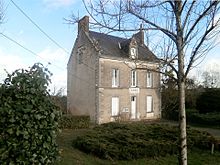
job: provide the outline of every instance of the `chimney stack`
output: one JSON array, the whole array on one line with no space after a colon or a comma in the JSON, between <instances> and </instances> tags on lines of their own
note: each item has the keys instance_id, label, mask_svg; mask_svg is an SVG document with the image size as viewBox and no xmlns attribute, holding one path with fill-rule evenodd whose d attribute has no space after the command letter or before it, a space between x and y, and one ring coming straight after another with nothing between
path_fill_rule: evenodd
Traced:
<instances>
[{"instance_id":1,"label":"chimney stack","mask_svg":"<svg viewBox=\"0 0 220 165\"><path fill-rule=\"evenodd\" d=\"M144 37L143 24L141 24L140 27L140 33L139 31L140 35L140 41L141 45L144 45Z\"/></svg>"},{"instance_id":2,"label":"chimney stack","mask_svg":"<svg viewBox=\"0 0 220 165\"><path fill-rule=\"evenodd\" d=\"M78 33L82 30L85 32L89 32L89 16L84 16L83 18L79 20L78 25Z\"/></svg>"}]
</instances>

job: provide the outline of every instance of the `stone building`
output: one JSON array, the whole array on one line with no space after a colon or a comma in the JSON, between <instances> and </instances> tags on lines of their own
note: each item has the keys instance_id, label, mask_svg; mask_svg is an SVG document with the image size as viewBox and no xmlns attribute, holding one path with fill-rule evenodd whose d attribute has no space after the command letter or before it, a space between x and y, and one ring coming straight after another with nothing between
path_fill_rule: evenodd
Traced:
<instances>
[{"instance_id":1,"label":"stone building","mask_svg":"<svg viewBox=\"0 0 220 165\"><path fill-rule=\"evenodd\" d=\"M67 75L67 110L73 115L89 115L92 122L95 122L99 124L119 120L130 120L153 119L157 119L161 117L160 77L159 68L159 61L156 56L152 53L144 43L144 33L141 28L140 31L128 39L96 32L89 30L89 17L85 16L78 22L78 34L69 59L67 67L68 72Z\"/></svg>"}]
</instances>

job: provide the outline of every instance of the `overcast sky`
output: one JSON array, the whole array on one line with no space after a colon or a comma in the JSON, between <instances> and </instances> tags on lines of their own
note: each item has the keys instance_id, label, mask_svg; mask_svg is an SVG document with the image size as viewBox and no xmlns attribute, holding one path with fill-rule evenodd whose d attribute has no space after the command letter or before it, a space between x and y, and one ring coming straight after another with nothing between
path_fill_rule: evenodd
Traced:
<instances>
[{"instance_id":1,"label":"overcast sky","mask_svg":"<svg viewBox=\"0 0 220 165\"><path fill-rule=\"evenodd\" d=\"M77 26L69 25L65 22L63 18L69 18L72 12L81 17L86 14L81 0L13 0L14 5L11 0L4 0L5 16L4 23L0 25L0 33L4 33L4 36L0 34L0 82L4 79L6 75L4 69L11 72L19 68L26 68L37 62L40 62L47 66L53 74L51 88L56 87L57 90L63 87L66 91L66 84L67 74L66 70L67 62L77 34ZM220 60L220 46L210 51L204 62L199 67L203 69L219 68ZM54 40L52 41L41 32L39 28L43 30L46 34ZM37 28L27 17L27 16L39 26ZM20 10L19 12L18 6L26 15L25 17ZM28 51L21 47L21 45L29 50ZM15 44L13 41L17 42L19 44ZM49 61L51 65L47 65Z\"/></svg>"}]
</instances>

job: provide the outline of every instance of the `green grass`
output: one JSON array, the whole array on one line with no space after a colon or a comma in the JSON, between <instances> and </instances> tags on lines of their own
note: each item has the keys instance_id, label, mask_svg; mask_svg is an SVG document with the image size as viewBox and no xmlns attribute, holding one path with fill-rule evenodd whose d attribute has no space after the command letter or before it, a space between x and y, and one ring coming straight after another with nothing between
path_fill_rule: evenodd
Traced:
<instances>
[{"instance_id":1,"label":"green grass","mask_svg":"<svg viewBox=\"0 0 220 165\"><path fill-rule=\"evenodd\" d=\"M113 164L126 165L156 165L154 164L161 165L174 165L178 164L178 160L177 155L173 155L171 156L169 155L165 157L140 159L131 161L117 161L103 160L98 158L91 155L86 154L72 147L72 140L78 136L78 135L82 135L86 133L90 129L73 130L67 129L62 131L62 133L58 136L57 141L59 145L59 147L61 151L61 160L56 164L59 165L109 165ZM220 163L220 152L215 152L212 156L209 151L194 150L189 153L188 154L188 164L197 165L219 165Z\"/></svg>"}]
</instances>

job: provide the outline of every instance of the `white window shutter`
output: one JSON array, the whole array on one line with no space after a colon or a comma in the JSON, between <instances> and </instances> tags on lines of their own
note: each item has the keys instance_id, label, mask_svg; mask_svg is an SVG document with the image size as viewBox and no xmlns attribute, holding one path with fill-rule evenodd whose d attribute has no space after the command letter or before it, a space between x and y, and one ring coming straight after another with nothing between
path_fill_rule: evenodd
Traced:
<instances>
[{"instance_id":1,"label":"white window shutter","mask_svg":"<svg viewBox=\"0 0 220 165\"><path fill-rule=\"evenodd\" d=\"M147 96L147 101L146 99L147 105L147 113L154 111L153 110L153 100L152 96Z\"/></svg>"},{"instance_id":2,"label":"white window shutter","mask_svg":"<svg viewBox=\"0 0 220 165\"><path fill-rule=\"evenodd\" d=\"M112 97L112 116L117 116L119 113L119 97Z\"/></svg>"}]
</instances>

